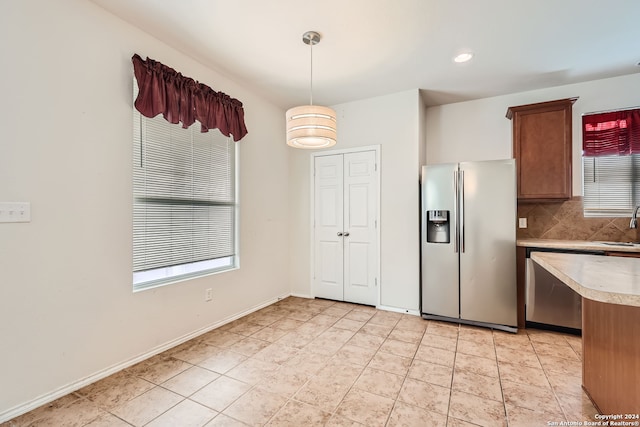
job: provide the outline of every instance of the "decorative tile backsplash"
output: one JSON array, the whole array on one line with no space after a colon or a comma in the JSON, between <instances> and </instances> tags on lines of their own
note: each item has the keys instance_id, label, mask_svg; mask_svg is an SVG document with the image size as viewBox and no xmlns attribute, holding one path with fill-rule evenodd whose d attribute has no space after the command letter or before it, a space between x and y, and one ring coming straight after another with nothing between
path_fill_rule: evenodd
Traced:
<instances>
[{"instance_id":1,"label":"decorative tile backsplash","mask_svg":"<svg viewBox=\"0 0 640 427\"><path fill-rule=\"evenodd\" d=\"M629 218L585 218L583 212L582 197L575 197L567 201L547 203L532 203L518 202L518 218L527 218L528 228L524 229L517 228L517 238L533 238L571 240L633 242L639 241L638 229L629 229Z\"/></svg>"}]
</instances>

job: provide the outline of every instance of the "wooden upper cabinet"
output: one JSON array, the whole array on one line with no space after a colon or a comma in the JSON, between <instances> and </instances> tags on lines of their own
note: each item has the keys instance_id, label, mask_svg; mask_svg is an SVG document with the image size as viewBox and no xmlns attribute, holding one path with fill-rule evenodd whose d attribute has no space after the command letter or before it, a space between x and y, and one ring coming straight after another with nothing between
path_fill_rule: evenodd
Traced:
<instances>
[{"instance_id":1,"label":"wooden upper cabinet","mask_svg":"<svg viewBox=\"0 0 640 427\"><path fill-rule=\"evenodd\" d=\"M506 117L512 120L513 128L513 152L517 167L517 196L519 200L542 201L570 199L572 195L572 106L578 97L540 103L509 107Z\"/></svg>"}]
</instances>

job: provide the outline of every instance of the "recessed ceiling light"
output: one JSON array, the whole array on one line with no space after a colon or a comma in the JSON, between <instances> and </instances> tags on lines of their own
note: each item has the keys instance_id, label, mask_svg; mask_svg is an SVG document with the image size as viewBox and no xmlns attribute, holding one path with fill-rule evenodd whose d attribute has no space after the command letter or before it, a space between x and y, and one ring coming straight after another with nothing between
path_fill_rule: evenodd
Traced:
<instances>
[{"instance_id":1,"label":"recessed ceiling light","mask_svg":"<svg viewBox=\"0 0 640 427\"><path fill-rule=\"evenodd\" d=\"M467 62L473 58L473 53L469 52L465 52L460 54L455 57L454 58L454 62L458 63L462 63Z\"/></svg>"}]
</instances>

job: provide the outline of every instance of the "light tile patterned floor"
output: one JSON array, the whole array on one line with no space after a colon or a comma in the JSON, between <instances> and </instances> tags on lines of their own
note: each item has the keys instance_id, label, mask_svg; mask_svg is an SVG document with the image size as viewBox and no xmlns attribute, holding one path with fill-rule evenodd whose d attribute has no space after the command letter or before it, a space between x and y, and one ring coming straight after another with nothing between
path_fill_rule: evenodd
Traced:
<instances>
[{"instance_id":1,"label":"light tile patterned floor","mask_svg":"<svg viewBox=\"0 0 640 427\"><path fill-rule=\"evenodd\" d=\"M548 421L582 421L594 418L596 411L581 389L581 341L579 337L534 330L513 334L422 319L414 316L382 311L369 307L323 300L312 300L290 297L190 341L8 422L1 426L246 426L471 426L546 426Z\"/></svg>"}]
</instances>

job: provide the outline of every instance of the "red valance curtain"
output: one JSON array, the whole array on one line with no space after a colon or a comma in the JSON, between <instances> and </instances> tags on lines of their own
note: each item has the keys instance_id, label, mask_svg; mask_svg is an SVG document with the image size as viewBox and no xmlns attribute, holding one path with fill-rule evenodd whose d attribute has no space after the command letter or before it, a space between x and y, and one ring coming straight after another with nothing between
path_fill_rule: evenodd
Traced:
<instances>
[{"instance_id":1,"label":"red valance curtain","mask_svg":"<svg viewBox=\"0 0 640 427\"><path fill-rule=\"evenodd\" d=\"M216 92L208 86L183 75L168 66L147 57L146 62L138 54L134 54L132 60L134 67L134 72L139 88L139 92L134 104L137 110L145 116L151 118L161 113L166 120L173 124L182 123L182 127L187 128L197 120L201 125L201 132L206 132L210 129L219 129L221 133L227 136L233 135L234 141L238 141L248 133L244 121L243 103L221 92Z\"/></svg>"},{"instance_id":2,"label":"red valance curtain","mask_svg":"<svg viewBox=\"0 0 640 427\"><path fill-rule=\"evenodd\" d=\"M587 114L582 117L583 147L583 155L593 157L600 156L640 154L640 109L630 109L619 111L601 113Z\"/></svg>"}]
</instances>

